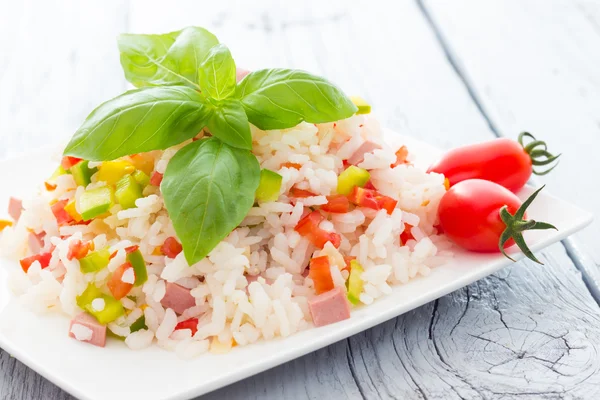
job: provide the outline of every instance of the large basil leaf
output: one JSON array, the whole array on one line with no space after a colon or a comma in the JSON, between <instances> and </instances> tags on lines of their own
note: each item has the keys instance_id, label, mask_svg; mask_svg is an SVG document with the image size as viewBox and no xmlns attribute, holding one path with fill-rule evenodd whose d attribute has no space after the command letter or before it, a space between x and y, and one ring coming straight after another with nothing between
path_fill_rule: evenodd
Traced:
<instances>
[{"instance_id":1,"label":"large basil leaf","mask_svg":"<svg viewBox=\"0 0 600 400\"><path fill-rule=\"evenodd\" d=\"M170 161L165 172L161 187L166 207L173 222L174 227L183 246L185 257L190 265L201 260L243 220L254 203L254 195L259 183L260 167L256 157L248 151L231 147L216 138L210 138L191 143L179 151Z\"/></svg>"},{"instance_id":2,"label":"large basil leaf","mask_svg":"<svg viewBox=\"0 0 600 400\"><path fill-rule=\"evenodd\" d=\"M193 89L183 86L170 86L166 87L150 87L132 90L102 104L91 113L74 135L65 150L64 154L94 161L101 161L115 159L119 157L136 153L167 148L194 137L206 125L207 111L202 95Z\"/></svg>"},{"instance_id":3,"label":"large basil leaf","mask_svg":"<svg viewBox=\"0 0 600 400\"><path fill-rule=\"evenodd\" d=\"M121 63L127 80L137 87L168 85L186 85L198 89L198 70L211 48L220 42L211 32L199 27L189 27L180 31L157 35L133 34L123 34L119 36L118 41Z\"/></svg>"},{"instance_id":4,"label":"large basil leaf","mask_svg":"<svg viewBox=\"0 0 600 400\"><path fill-rule=\"evenodd\" d=\"M207 126L211 134L226 143L234 147L248 150L252 150L252 140L249 122L244 109L240 101L232 99L227 99L220 101L214 101L208 100L210 110L208 119Z\"/></svg>"},{"instance_id":5,"label":"large basil leaf","mask_svg":"<svg viewBox=\"0 0 600 400\"><path fill-rule=\"evenodd\" d=\"M204 94L218 100L224 99L231 96L235 92L236 82L236 68L235 63L228 48L224 44L220 44L213 47L209 52L205 60L202 64L199 70L199 83Z\"/></svg>"},{"instance_id":6,"label":"large basil leaf","mask_svg":"<svg viewBox=\"0 0 600 400\"><path fill-rule=\"evenodd\" d=\"M341 90L325 79L300 70L278 69L267 69L251 72L237 86L236 95L241 101L245 109L250 122L262 130L290 128L303 121L314 123L332 122L352 116L357 110L356 106L350 100Z\"/></svg>"}]
</instances>

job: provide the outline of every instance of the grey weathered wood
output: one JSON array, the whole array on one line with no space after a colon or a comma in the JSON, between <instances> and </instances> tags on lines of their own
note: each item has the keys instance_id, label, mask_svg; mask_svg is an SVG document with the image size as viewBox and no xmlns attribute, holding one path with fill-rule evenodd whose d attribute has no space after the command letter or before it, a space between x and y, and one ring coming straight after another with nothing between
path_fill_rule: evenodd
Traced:
<instances>
[{"instance_id":1,"label":"grey weathered wood","mask_svg":"<svg viewBox=\"0 0 600 400\"><path fill-rule=\"evenodd\" d=\"M459 291L363 333L203 397L207 399L242 399L385 398L424 399L593 398L598 396L600 362L597 355L600 344L598 306L587 291L577 270L559 243L542 252L545 267L523 262ZM231 48L238 64L252 68L279 66L303 68L328 76L350 92L368 97L384 124L446 148L494 136L486 121L444 53L432 29L416 2L404 0L393 6L387 2L362 3L343 1L278 2L269 1L202 4L194 0L177 2L175 7L165 7L164 1L135 1L118 6L69 4L88 25L94 17L98 22L80 37L62 44L76 54L89 54L83 60L95 60L85 42L93 38L96 51L104 56L93 69L102 82L86 81L89 63L76 64L81 86L78 91L62 92L60 102L49 104L44 116L58 129L71 130L96 103L118 92L123 86L113 40L116 31L160 32L195 23L211 29ZM70 397L4 353L0 359L0 398L62 399ZM9 138L8 150L37 143L40 137L27 133L39 123L5 111L12 103L5 91L16 93L15 82L26 82L25 71L4 68L6 58L0 58L0 126L3 137ZM0 3L0 30L20 20L22 30L30 29L52 11L30 8L26 10ZM17 105L25 110L38 102L33 90L19 96ZM54 71L50 66L58 61L49 52L40 62L40 69ZM58 86L66 76L49 74L47 89ZM63 104L89 101L89 107L62 108ZM473 18L464 6L460 18ZM0 55L11 44L1 42ZM477 54L467 54L471 61L477 63ZM33 40L20 39L32 48ZM570 162L559 167L569 171ZM563 114L564 121L570 121L570 114ZM551 142L563 144L559 136Z\"/></svg>"}]
</instances>

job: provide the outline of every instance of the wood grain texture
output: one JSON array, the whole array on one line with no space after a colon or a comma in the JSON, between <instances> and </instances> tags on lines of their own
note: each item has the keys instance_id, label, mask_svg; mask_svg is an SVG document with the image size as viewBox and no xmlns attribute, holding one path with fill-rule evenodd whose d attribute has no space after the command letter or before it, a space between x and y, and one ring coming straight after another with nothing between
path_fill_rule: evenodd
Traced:
<instances>
[{"instance_id":1,"label":"wood grain texture","mask_svg":"<svg viewBox=\"0 0 600 400\"><path fill-rule=\"evenodd\" d=\"M546 266L524 262L360 334L202 397L208 399L513 399L593 399L600 395L600 321L598 308L563 246L557 243L540 254ZM5 69L5 59L0 57L0 133L10 139L6 151L37 144L41 137L28 132L47 118L57 130L72 130L96 103L118 93L124 86L113 44L116 31L153 32L173 30L192 23L212 29L231 49L238 64L250 68L283 66L307 69L331 78L349 93L361 94L371 101L383 124L445 148L494 137L488 121L472 98L472 94L448 60L431 25L416 1L402 0L393 7L387 2L327 1L292 2L262 1L201 4L193 0L174 2L174 7L164 7L165 2L136 0L116 6L68 4L83 22L98 21L82 37L54 43L58 52L63 45L86 60L72 67L81 75L78 91L67 91L34 122L6 110L14 104L4 88L16 94L18 82L29 80L21 69ZM70 397L3 352L0 361L0 399L66 399ZM0 9L0 29L5 29L5 20L20 21L22 30L33 29L49 10L41 10L31 7ZM34 90L16 96L22 112L37 105ZM478 18L463 7L453 11L454 24L464 24L463 19ZM483 63L479 55L471 53L458 60L463 65ZM69 77L49 74L47 90L62 83ZM38 68L53 71L51 64L59 62L48 53ZM96 59L94 68L101 81L90 81L86 71ZM497 13L498 24L511 24L514 16ZM85 41L91 40L103 60L93 58ZM567 140L557 136L550 141L561 145ZM64 104L81 103L78 107L64 109ZM427 2L427 9L439 7L437 2ZM559 167L569 171L570 160ZM510 77L504 76L504 85L510 85ZM572 116L565 112L562 117L567 122ZM9 45L1 42L0 53ZM491 46L484 55L494 53ZM26 46L35 46L28 38Z\"/></svg>"}]
</instances>

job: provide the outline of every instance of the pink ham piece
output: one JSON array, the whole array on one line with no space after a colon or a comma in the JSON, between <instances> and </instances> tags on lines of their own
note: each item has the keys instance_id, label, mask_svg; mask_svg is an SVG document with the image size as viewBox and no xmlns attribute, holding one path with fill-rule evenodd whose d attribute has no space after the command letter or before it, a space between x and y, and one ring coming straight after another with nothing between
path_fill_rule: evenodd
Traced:
<instances>
[{"instance_id":1,"label":"pink ham piece","mask_svg":"<svg viewBox=\"0 0 600 400\"><path fill-rule=\"evenodd\" d=\"M161 304L166 308L170 308L178 314L182 314L185 310L196 305L194 297L190 294L190 290L177 284L168 282L166 284L166 291L164 296L161 301Z\"/></svg>"},{"instance_id":2,"label":"pink ham piece","mask_svg":"<svg viewBox=\"0 0 600 400\"><path fill-rule=\"evenodd\" d=\"M239 82L247 75L250 73L250 72L251 71L240 68L236 68L236 81Z\"/></svg>"},{"instance_id":3,"label":"pink ham piece","mask_svg":"<svg viewBox=\"0 0 600 400\"><path fill-rule=\"evenodd\" d=\"M13 197L9 197L8 213L15 222L17 222L18 221L21 215L23 209L21 200Z\"/></svg>"},{"instance_id":4,"label":"pink ham piece","mask_svg":"<svg viewBox=\"0 0 600 400\"><path fill-rule=\"evenodd\" d=\"M344 320L350 318L351 307L343 288L337 287L329 291L321 294L308 301L308 306L315 326L318 327L323 326Z\"/></svg>"},{"instance_id":5,"label":"pink ham piece","mask_svg":"<svg viewBox=\"0 0 600 400\"><path fill-rule=\"evenodd\" d=\"M106 326L100 324L92 315L85 313L81 313L71 320L69 330L69 337L101 347L104 347L106 342ZM91 336L87 337L89 332L81 332L86 331L85 327L91 331ZM80 336L76 337L76 332Z\"/></svg>"},{"instance_id":6,"label":"pink ham piece","mask_svg":"<svg viewBox=\"0 0 600 400\"><path fill-rule=\"evenodd\" d=\"M30 231L28 238L28 244L30 251L32 254L36 254L40 253L40 252L44 246L44 240L43 240L46 234L45 232L40 232L42 233L36 234Z\"/></svg>"},{"instance_id":7,"label":"pink ham piece","mask_svg":"<svg viewBox=\"0 0 600 400\"><path fill-rule=\"evenodd\" d=\"M365 141L353 154L347 161L352 165L356 165L360 163L364 160L364 155L368 153L372 153L375 149L382 149L382 146L374 142L370 141Z\"/></svg>"}]
</instances>

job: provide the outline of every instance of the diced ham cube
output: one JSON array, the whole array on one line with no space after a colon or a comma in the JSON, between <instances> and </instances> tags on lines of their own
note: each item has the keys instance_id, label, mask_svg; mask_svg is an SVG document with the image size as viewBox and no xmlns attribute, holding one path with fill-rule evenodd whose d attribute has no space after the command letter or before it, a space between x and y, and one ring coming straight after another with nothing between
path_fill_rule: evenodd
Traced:
<instances>
[{"instance_id":1,"label":"diced ham cube","mask_svg":"<svg viewBox=\"0 0 600 400\"><path fill-rule=\"evenodd\" d=\"M86 342L99 347L104 347L106 342L106 326L100 324L92 315L85 313L81 313L71 320L69 330L69 336L80 341ZM89 333L91 330L91 336Z\"/></svg>"},{"instance_id":2,"label":"diced ham cube","mask_svg":"<svg viewBox=\"0 0 600 400\"><path fill-rule=\"evenodd\" d=\"M318 327L330 324L350 318L350 313L351 307L343 288L337 287L329 291L321 294L308 301L308 305L313 321L314 325Z\"/></svg>"},{"instance_id":3,"label":"diced ham cube","mask_svg":"<svg viewBox=\"0 0 600 400\"><path fill-rule=\"evenodd\" d=\"M178 314L182 314L187 309L196 305L194 297L190 293L191 290L174 283L168 282L167 281L165 294L161 300L161 304L166 308L170 308Z\"/></svg>"},{"instance_id":4,"label":"diced ham cube","mask_svg":"<svg viewBox=\"0 0 600 400\"><path fill-rule=\"evenodd\" d=\"M368 153L372 153L375 149L382 149L382 146L380 144L367 140L358 148L348 160L348 163L352 165L356 165L364 161L364 155Z\"/></svg>"},{"instance_id":5,"label":"diced ham cube","mask_svg":"<svg viewBox=\"0 0 600 400\"><path fill-rule=\"evenodd\" d=\"M9 197L8 213L15 222L17 222L18 221L21 215L23 209L21 200L13 197Z\"/></svg>"},{"instance_id":6,"label":"diced ham cube","mask_svg":"<svg viewBox=\"0 0 600 400\"><path fill-rule=\"evenodd\" d=\"M44 238L46 235L45 231L38 234L36 234L30 231L28 238L28 244L31 254L38 254L44 246Z\"/></svg>"},{"instance_id":7,"label":"diced ham cube","mask_svg":"<svg viewBox=\"0 0 600 400\"><path fill-rule=\"evenodd\" d=\"M239 82L247 75L250 73L250 72L251 71L240 68L236 68L236 81Z\"/></svg>"}]
</instances>

